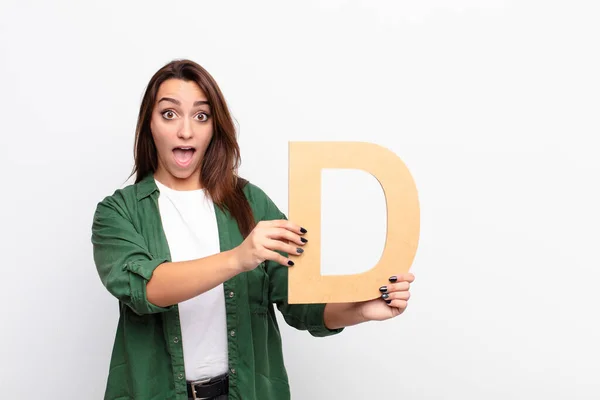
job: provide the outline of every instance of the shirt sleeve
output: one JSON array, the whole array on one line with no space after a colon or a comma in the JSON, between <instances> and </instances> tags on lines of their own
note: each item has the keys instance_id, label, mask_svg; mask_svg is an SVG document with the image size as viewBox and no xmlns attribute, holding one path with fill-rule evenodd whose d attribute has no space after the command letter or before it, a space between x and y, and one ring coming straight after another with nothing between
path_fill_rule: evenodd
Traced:
<instances>
[{"instance_id":1,"label":"shirt sleeve","mask_svg":"<svg viewBox=\"0 0 600 400\"><path fill-rule=\"evenodd\" d=\"M344 328L334 329L330 329L325 325L324 318L324 311L326 304L288 304L288 275L289 267L269 260L266 264L266 270L269 277L269 299L271 303L275 303L277 307L282 314L287 324L299 330L307 330L312 336L319 337L324 337L333 335L342 332ZM265 220L288 219L277 207L265 193L267 204L267 210ZM287 254L281 253L282 254L287 257Z\"/></svg>"},{"instance_id":2,"label":"shirt sleeve","mask_svg":"<svg viewBox=\"0 0 600 400\"><path fill-rule=\"evenodd\" d=\"M146 285L151 278L155 269L161 264L168 261L166 258L154 258L148 250L142 235L138 233L126 214L110 196L98 204L93 220L92 231L93 256L97 271L103 284L111 294L139 315L163 312L169 310L172 306L167 308L159 307L149 302L147 298Z\"/></svg>"},{"instance_id":3,"label":"shirt sleeve","mask_svg":"<svg viewBox=\"0 0 600 400\"><path fill-rule=\"evenodd\" d=\"M333 329L329 329L324 322L324 311L326 304L289 304L287 300L288 282L288 267L269 261L267 264L267 272L269 276L270 285L269 290L269 297L271 302L276 304L279 310L282 314L287 324L299 330L307 330L312 336L319 337L324 337L340 333L345 328Z\"/></svg>"}]
</instances>

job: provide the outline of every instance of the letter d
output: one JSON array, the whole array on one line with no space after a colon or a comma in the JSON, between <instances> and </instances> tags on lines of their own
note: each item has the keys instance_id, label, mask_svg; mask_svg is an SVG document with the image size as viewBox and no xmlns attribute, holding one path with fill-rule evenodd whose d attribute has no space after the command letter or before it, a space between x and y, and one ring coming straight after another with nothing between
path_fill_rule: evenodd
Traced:
<instances>
[{"instance_id":1,"label":"letter d","mask_svg":"<svg viewBox=\"0 0 600 400\"><path fill-rule=\"evenodd\" d=\"M288 298L289 304L308 303L356 302L380 297L379 287L386 284L390 276L408 272L416 254L420 230L420 213L418 195L414 181L408 169L401 159L388 149L372 143L350 142L289 142L289 219L308 228L306 250L303 255L294 259L295 267L290 267ZM320 263L321 243L321 170L326 169L357 169L366 171L375 177L382 186L386 200L387 214L387 232L384 250L379 262L371 269L360 274L346 275L322 276ZM352 243L354 251L360 251L360 243Z\"/></svg>"}]
</instances>

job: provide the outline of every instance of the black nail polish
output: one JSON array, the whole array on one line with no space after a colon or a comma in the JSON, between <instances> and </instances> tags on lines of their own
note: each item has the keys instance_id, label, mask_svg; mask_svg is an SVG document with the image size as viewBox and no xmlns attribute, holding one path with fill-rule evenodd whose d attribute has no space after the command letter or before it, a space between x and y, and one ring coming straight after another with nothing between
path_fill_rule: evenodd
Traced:
<instances>
[{"instance_id":1,"label":"black nail polish","mask_svg":"<svg viewBox=\"0 0 600 400\"><path fill-rule=\"evenodd\" d=\"M385 300L387 304L390 304L392 300Z\"/></svg>"},{"instance_id":2,"label":"black nail polish","mask_svg":"<svg viewBox=\"0 0 600 400\"><path fill-rule=\"evenodd\" d=\"M385 293L387 290L387 286L383 286L379 288L379 291L383 293Z\"/></svg>"},{"instance_id":3,"label":"black nail polish","mask_svg":"<svg viewBox=\"0 0 600 400\"><path fill-rule=\"evenodd\" d=\"M302 234L307 233L307 230L305 228L301 227L300 230Z\"/></svg>"},{"instance_id":4,"label":"black nail polish","mask_svg":"<svg viewBox=\"0 0 600 400\"><path fill-rule=\"evenodd\" d=\"M290 266L293 266L294 264L294 262L290 260L289 260L287 264Z\"/></svg>"},{"instance_id":5,"label":"black nail polish","mask_svg":"<svg viewBox=\"0 0 600 400\"><path fill-rule=\"evenodd\" d=\"M300 238L300 239L303 243L307 243L308 240L305 238Z\"/></svg>"},{"instance_id":6,"label":"black nail polish","mask_svg":"<svg viewBox=\"0 0 600 400\"><path fill-rule=\"evenodd\" d=\"M389 298L389 294L388 293L384 293L382 296L383 299L387 299Z\"/></svg>"},{"instance_id":7,"label":"black nail polish","mask_svg":"<svg viewBox=\"0 0 600 400\"><path fill-rule=\"evenodd\" d=\"M297 248L297 252L299 253L303 253L304 251L305 250L301 248Z\"/></svg>"},{"instance_id":8,"label":"black nail polish","mask_svg":"<svg viewBox=\"0 0 600 400\"><path fill-rule=\"evenodd\" d=\"M397 282L397 276L393 276L389 278L389 280L392 284L393 283Z\"/></svg>"}]
</instances>

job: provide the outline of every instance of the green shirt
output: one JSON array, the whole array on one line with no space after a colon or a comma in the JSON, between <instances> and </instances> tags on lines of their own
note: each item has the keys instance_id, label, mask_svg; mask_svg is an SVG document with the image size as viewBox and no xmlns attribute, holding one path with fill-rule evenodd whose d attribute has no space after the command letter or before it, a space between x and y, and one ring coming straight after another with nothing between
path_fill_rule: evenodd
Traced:
<instances>
[{"instance_id":1,"label":"green shirt","mask_svg":"<svg viewBox=\"0 0 600 400\"><path fill-rule=\"evenodd\" d=\"M152 173L138 183L118 190L98 203L93 221L92 237L94 260L101 280L110 293L118 299L120 313L110 365L105 399L168 400L187 400L187 392L178 306L159 307L149 302L146 293L146 285L158 265L170 261L170 252L162 226L158 205L159 191ZM229 400L283 400L291 398L288 380L283 358L281 339L273 305L275 304L288 324L300 330L307 330L312 336L323 337L337 333L342 330L329 330L323 323L324 304L287 304L288 267L267 260L252 271L239 274L224 283L230 377ZM248 182L244 189L257 221L285 218L268 196L258 187ZM215 206L221 251L226 251L239 245L243 238L234 219L227 213Z\"/></svg>"}]
</instances>

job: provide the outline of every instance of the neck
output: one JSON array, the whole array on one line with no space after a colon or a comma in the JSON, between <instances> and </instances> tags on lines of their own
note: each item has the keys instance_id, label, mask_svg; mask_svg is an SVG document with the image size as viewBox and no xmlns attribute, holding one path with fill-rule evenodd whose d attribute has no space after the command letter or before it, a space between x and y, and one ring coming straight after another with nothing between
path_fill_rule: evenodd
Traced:
<instances>
[{"instance_id":1,"label":"neck","mask_svg":"<svg viewBox=\"0 0 600 400\"><path fill-rule=\"evenodd\" d=\"M203 185L200 181L200 175L199 170L188 177L184 178L178 178L167 172L166 173L158 170L154 173L154 178L162 184L167 187L174 190L183 191L187 191L203 189Z\"/></svg>"}]
</instances>

